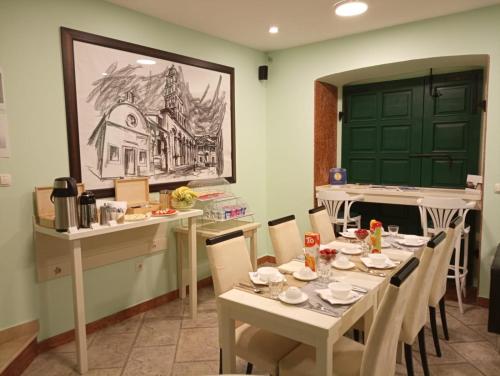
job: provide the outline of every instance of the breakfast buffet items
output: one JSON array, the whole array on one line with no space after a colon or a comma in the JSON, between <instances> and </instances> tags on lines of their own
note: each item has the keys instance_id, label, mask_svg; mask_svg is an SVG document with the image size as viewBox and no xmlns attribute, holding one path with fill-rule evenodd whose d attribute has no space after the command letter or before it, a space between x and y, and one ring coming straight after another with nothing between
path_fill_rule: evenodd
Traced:
<instances>
[{"instance_id":1,"label":"breakfast buffet items","mask_svg":"<svg viewBox=\"0 0 500 376\"><path fill-rule=\"evenodd\" d=\"M149 197L149 182L148 178L135 178L131 179L117 179L114 181L115 187L115 197L116 201L127 201L127 207L126 214L145 214L154 210L160 209L160 204L157 202L150 202Z\"/></svg>"},{"instance_id":2,"label":"breakfast buffet items","mask_svg":"<svg viewBox=\"0 0 500 376\"><path fill-rule=\"evenodd\" d=\"M79 198L78 203L79 201L79 226L82 228L90 228L92 224L98 222L98 216L97 211L96 200L94 194L90 191L85 191Z\"/></svg>"},{"instance_id":3,"label":"breakfast buffet items","mask_svg":"<svg viewBox=\"0 0 500 376\"><path fill-rule=\"evenodd\" d=\"M305 255L305 266L310 268L312 271L316 271L317 265L317 260L319 253L320 240L320 236L318 233L308 232L305 235L304 253Z\"/></svg>"},{"instance_id":4,"label":"breakfast buffet items","mask_svg":"<svg viewBox=\"0 0 500 376\"><path fill-rule=\"evenodd\" d=\"M190 188L185 186L181 186L172 192L172 196L171 203L173 208L180 210L190 209L194 206L196 199L198 195L195 191Z\"/></svg>"}]
</instances>

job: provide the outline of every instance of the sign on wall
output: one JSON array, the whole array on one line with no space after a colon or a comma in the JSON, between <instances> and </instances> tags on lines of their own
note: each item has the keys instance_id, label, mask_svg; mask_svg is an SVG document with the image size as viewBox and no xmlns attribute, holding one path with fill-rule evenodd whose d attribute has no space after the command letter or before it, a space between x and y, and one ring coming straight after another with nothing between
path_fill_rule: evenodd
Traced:
<instances>
[{"instance_id":1,"label":"sign on wall","mask_svg":"<svg viewBox=\"0 0 500 376\"><path fill-rule=\"evenodd\" d=\"M101 196L111 196L114 178L148 177L151 191L176 187L192 180L222 177L235 183L234 90L234 68L78 31L61 28L70 166L71 175Z\"/></svg>"}]
</instances>

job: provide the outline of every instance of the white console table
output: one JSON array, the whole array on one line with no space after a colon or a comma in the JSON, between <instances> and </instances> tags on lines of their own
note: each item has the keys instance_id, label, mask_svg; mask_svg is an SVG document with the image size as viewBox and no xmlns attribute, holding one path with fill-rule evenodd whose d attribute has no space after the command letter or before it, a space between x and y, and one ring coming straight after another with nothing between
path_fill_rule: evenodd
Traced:
<instances>
[{"instance_id":1,"label":"white console table","mask_svg":"<svg viewBox=\"0 0 500 376\"><path fill-rule=\"evenodd\" d=\"M83 278L83 273L81 247L81 240L86 238L99 236L132 229L169 222L172 222L183 219L188 219L188 250L190 305L192 318L196 320L197 314L197 270L196 257L197 253L196 246L196 218L203 214L202 210L194 209L182 211L173 216L149 218L145 220L134 222L128 222L111 226L99 226L94 229L80 229L72 233L64 232L58 232L53 229L34 224L34 230L39 233L43 234L69 242L72 255L71 272L73 283L73 303L78 370L82 375L88 371L88 363L86 333L86 329Z\"/></svg>"},{"instance_id":2,"label":"white console table","mask_svg":"<svg viewBox=\"0 0 500 376\"><path fill-rule=\"evenodd\" d=\"M415 187L415 189L408 190L395 186L374 186L358 184L347 184L345 185L325 185L316 187L316 191L325 190L336 190L343 191L350 194L364 196L364 202L404 205L418 206L417 200L425 196L451 197L458 198L468 201L474 201L476 204L474 210L481 210L482 204L482 196L481 191L471 191L463 189L430 188L424 187Z\"/></svg>"}]
</instances>

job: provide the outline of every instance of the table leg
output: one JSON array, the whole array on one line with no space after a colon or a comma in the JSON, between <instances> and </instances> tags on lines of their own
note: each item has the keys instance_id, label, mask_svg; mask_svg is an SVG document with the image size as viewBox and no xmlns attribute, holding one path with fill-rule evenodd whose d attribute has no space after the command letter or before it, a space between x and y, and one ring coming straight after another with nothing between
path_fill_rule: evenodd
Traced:
<instances>
[{"instance_id":1,"label":"table leg","mask_svg":"<svg viewBox=\"0 0 500 376\"><path fill-rule=\"evenodd\" d=\"M236 370L235 338L235 320L228 317L225 307L221 306L219 313L220 316L219 321L219 332L220 344L222 351L222 368L223 374L234 374Z\"/></svg>"},{"instance_id":2,"label":"table leg","mask_svg":"<svg viewBox=\"0 0 500 376\"><path fill-rule=\"evenodd\" d=\"M176 238L177 260L177 274L179 294L180 298L183 299L186 297L186 290L184 282L184 264L183 266L184 252L183 246L184 240L184 235L180 233L176 233Z\"/></svg>"},{"instance_id":3,"label":"table leg","mask_svg":"<svg viewBox=\"0 0 500 376\"><path fill-rule=\"evenodd\" d=\"M79 239L72 242L72 263L73 299L73 308L74 312L76 351L77 354L78 370L81 375L88 371L88 362L87 351L85 309L84 300L83 272L81 252L81 244Z\"/></svg>"},{"instance_id":4,"label":"table leg","mask_svg":"<svg viewBox=\"0 0 500 376\"><path fill-rule=\"evenodd\" d=\"M193 320L197 319L197 263L196 224L196 218L192 217L188 219L188 241L189 263L189 290L190 300L191 316Z\"/></svg>"},{"instance_id":5,"label":"table leg","mask_svg":"<svg viewBox=\"0 0 500 376\"><path fill-rule=\"evenodd\" d=\"M327 338L326 341L323 341L320 346L316 346L316 376L331 376L333 372L333 341L329 338Z\"/></svg>"},{"instance_id":6,"label":"table leg","mask_svg":"<svg viewBox=\"0 0 500 376\"><path fill-rule=\"evenodd\" d=\"M257 231L255 230L251 232L250 241L250 253L252 266L254 271L258 270L257 269Z\"/></svg>"}]
</instances>

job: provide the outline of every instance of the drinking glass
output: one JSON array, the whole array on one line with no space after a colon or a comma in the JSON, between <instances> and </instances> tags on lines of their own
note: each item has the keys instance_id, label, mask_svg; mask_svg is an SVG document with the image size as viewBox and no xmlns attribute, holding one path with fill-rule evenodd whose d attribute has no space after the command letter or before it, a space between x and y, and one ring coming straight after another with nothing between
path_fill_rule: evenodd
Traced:
<instances>
[{"instance_id":1,"label":"drinking glass","mask_svg":"<svg viewBox=\"0 0 500 376\"><path fill-rule=\"evenodd\" d=\"M278 274L279 275L273 275L269 278L268 282L271 298L276 299L277 299L283 288L283 278L282 276Z\"/></svg>"},{"instance_id":2,"label":"drinking glass","mask_svg":"<svg viewBox=\"0 0 500 376\"><path fill-rule=\"evenodd\" d=\"M368 245L365 240L368 236L369 235L369 231L364 229L359 229L355 231L355 235L358 240L359 240L361 245L361 249L364 256L368 251Z\"/></svg>"},{"instance_id":3,"label":"drinking glass","mask_svg":"<svg viewBox=\"0 0 500 376\"><path fill-rule=\"evenodd\" d=\"M388 227L388 231L391 237L391 240L394 241L395 241L396 238L399 231L399 226L395 225L389 225Z\"/></svg>"},{"instance_id":4,"label":"drinking glass","mask_svg":"<svg viewBox=\"0 0 500 376\"><path fill-rule=\"evenodd\" d=\"M331 269L330 262L330 258L326 258L320 257L318 263L318 271L317 269L318 277L318 281L321 283L325 283L325 284L329 282L330 273Z\"/></svg>"}]
</instances>

